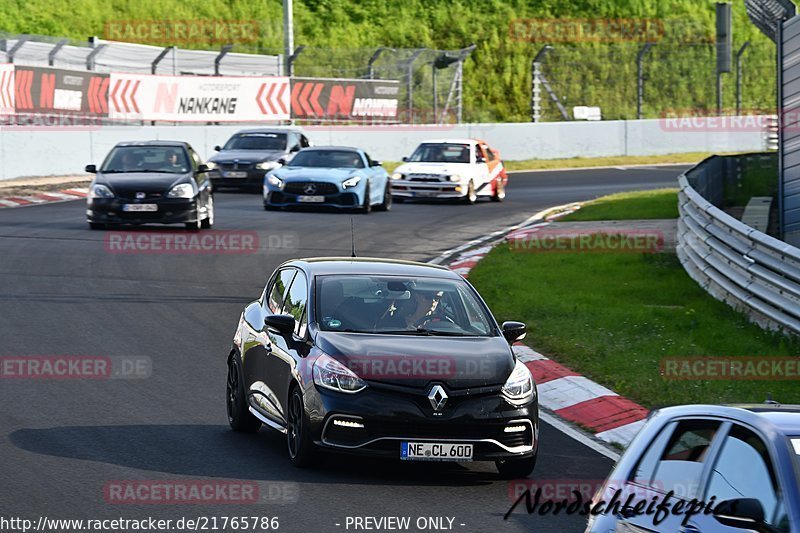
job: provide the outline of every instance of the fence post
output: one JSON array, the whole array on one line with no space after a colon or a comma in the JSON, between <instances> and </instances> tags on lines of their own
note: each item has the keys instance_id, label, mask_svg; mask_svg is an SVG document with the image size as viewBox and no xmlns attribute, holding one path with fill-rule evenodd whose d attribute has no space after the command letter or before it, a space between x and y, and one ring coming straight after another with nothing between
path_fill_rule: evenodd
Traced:
<instances>
[{"instance_id":1,"label":"fence post","mask_svg":"<svg viewBox=\"0 0 800 533\"><path fill-rule=\"evenodd\" d=\"M228 45L224 45L221 49L219 54L215 57L214 64L214 68L215 76L220 76L220 64L225 55L227 55L233 47L233 45L229 44Z\"/></svg>"},{"instance_id":2,"label":"fence post","mask_svg":"<svg viewBox=\"0 0 800 533\"><path fill-rule=\"evenodd\" d=\"M637 119L642 119L642 110L644 91L643 60L646 55L654 44L655 43L645 43L643 47L639 51L637 55Z\"/></svg>"},{"instance_id":3,"label":"fence post","mask_svg":"<svg viewBox=\"0 0 800 533\"><path fill-rule=\"evenodd\" d=\"M64 45L68 43L68 39L61 39L48 53L48 65L52 67L54 64L55 58L58 53Z\"/></svg>"},{"instance_id":4,"label":"fence post","mask_svg":"<svg viewBox=\"0 0 800 533\"><path fill-rule=\"evenodd\" d=\"M736 53L736 113L738 117L741 113L742 93L742 56L750 44L750 41L746 41Z\"/></svg>"}]
</instances>

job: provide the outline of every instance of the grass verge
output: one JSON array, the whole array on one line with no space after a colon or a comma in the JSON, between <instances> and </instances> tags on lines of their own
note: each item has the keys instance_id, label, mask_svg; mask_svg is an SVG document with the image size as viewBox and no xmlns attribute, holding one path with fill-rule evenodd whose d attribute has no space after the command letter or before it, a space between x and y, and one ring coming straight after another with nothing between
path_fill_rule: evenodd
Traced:
<instances>
[{"instance_id":1,"label":"grass verge","mask_svg":"<svg viewBox=\"0 0 800 533\"><path fill-rule=\"evenodd\" d=\"M713 299L685 273L675 254L549 253L521 253L501 244L484 258L470 274L470 280L482 294L499 320L522 320L528 324L530 333L527 341L535 349L621 394L649 407L686 403L763 402L770 392L776 400L786 403L800 403L800 389L796 380L702 380L672 380L662 377L660 368L665 358L684 359L699 356L751 357L796 356L800 351L800 341L776 333L766 332L726 305ZM600 199L596 205L602 217L639 212L639 206L653 202L648 193L624 195L616 199Z\"/></svg>"},{"instance_id":2,"label":"grass verge","mask_svg":"<svg viewBox=\"0 0 800 533\"><path fill-rule=\"evenodd\" d=\"M584 204L579 210L558 220L562 221L582 221L625 220L666 219L678 218L678 207L677 188L669 188L635 192L624 192L602 197Z\"/></svg>"}]
</instances>

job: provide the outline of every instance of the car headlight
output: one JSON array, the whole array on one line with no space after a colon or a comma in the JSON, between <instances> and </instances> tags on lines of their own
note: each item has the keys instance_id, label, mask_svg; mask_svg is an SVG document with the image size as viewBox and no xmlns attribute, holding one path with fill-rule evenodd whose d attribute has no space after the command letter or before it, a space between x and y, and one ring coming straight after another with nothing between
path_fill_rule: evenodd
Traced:
<instances>
[{"instance_id":1,"label":"car headlight","mask_svg":"<svg viewBox=\"0 0 800 533\"><path fill-rule=\"evenodd\" d=\"M114 196L113 192L106 186L101 184L96 184L91 187L88 197L91 199L100 198L113 198Z\"/></svg>"},{"instance_id":2,"label":"car headlight","mask_svg":"<svg viewBox=\"0 0 800 533\"><path fill-rule=\"evenodd\" d=\"M208 161L207 163L206 161L206 165L209 170L213 170L217 168L217 163L216 163L212 161Z\"/></svg>"},{"instance_id":3,"label":"car headlight","mask_svg":"<svg viewBox=\"0 0 800 533\"><path fill-rule=\"evenodd\" d=\"M267 182L271 185L272 185L280 189L283 189L284 184L283 180L274 175L269 175L267 178Z\"/></svg>"},{"instance_id":4,"label":"car headlight","mask_svg":"<svg viewBox=\"0 0 800 533\"><path fill-rule=\"evenodd\" d=\"M196 193L193 185L189 183L184 183L174 186L167 194L167 198L182 198L189 199L194 197Z\"/></svg>"},{"instance_id":5,"label":"car headlight","mask_svg":"<svg viewBox=\"0 0 800 533\"><path fill-rule=\"evenodd\" d=\"M313 368L313 379L315 384L321 387L345 393L356 393L366 388L367 384L351 370L328 355L322 354L315 362Z\"/></svg>"},{"instance_id":6,"label":"car headlight","mask_svg":"<svg viewBox=\"0 0 800 533\"><path fill-rule=\"evenodd\" d=\"M460 175L451 175L450 177L449 175L449 180L452 182L460 182L462 179Z\"/></svg>"},{"instance_id":7,"label":"car headlight","mask_svg":"<svg viewBox=\"0 0 800 533\"><path fill-rule=\"evenodd\" d=\"M360 181L361 181L361 177L359 176L354 176L342 182L342 185L344 189L357 186Z\"/></svg>"},{"instance_id":8,"label":"car headlight","mask_svg":"<svg viewBox=\"0 0 800 533\"><path fill-rule=\"evenodd\" d=\"M522 362L517 361L511 374L502 388L502 391L507 400L514 405L521 405L526 403L534 396L534 386L532 376L527 367Z\"/></svg>"},{"instance_id":9,"label":"car headlight","mask_svg":"<svg viewBox=\"0 0 800 533\"><path fill-rule=\"evenodd\" d=\"M391 179L396 180L401 180L405 178L404 174L397 172L396 172L391 175Z\"/></svg>"},{"instance_id":10,"label":"car headlight","mask_svg":"<svg viewBox=\"0 0 800 533\"><path fill-rule=\"evenodd\" d=\"M275 168L279 166L277 162L273 161L263 161L263 162L256 163L255 168L261 170L269 170Z\"/></svg>"}]
</instances>

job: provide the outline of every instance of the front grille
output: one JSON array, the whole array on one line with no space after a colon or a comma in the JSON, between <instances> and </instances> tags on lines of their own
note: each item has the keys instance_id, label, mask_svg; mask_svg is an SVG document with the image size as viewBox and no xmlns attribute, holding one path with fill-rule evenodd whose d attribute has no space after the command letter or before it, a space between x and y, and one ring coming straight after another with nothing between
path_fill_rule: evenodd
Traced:
<instances>
[{"instance_id":1,"label":"front grille","mask_svg":"<svg viewBox=\"0 0 800 533\"><path fill-rule=\"evenodd\" d=\"M284 192L289 194L306 195L330 195L339 193L338 187L335 184L323 182L290 182L285 185ZM306 190L306 186L311 186L312 184L316 189L312 192Z\"/></svg>"},{"instance_id":2,"label":"front grille","mask_svg":"<svg viewBox=\"0 0 800 533\"><path fill-rule=\"evenodd\" d=\"M141 192L142 191L131 190L129 191L117 191L117 197L121 199L132 200L137 199L136 196L137 192ZM146 192L145 197L140 200L144 203L147 200L160 199L165 195L161 192Z\"/></svg>"},{"instance_id":3,"label":"front grille","mask_svg":"<svg viewBox=\"0 0 800 533\"><path fill-rule=\"evenodd\" d=\"M240 162L236 163L219 163L218 168L223 171L247 170L251 168L253 164L251 163Z\"/></svg>"},{"instance_id":4,"label":"front grille","mask_svg":"<svg viewBox=\"0 0 800 533\"><path fill-rule=\"evenodd\" d=\"M424 174L408 174L408 181L427 182L436 182L447 181L449 180L449 176L438 175Z\"/></svg>"}]
</instances>

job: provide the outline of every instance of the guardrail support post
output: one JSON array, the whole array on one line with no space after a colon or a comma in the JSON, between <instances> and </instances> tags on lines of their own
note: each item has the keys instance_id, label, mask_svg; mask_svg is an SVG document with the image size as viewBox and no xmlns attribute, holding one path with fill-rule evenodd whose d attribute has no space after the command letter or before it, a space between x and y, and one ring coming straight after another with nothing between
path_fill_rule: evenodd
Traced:
<instances>
[{"instance_id":1,"label":"guardrail support post","mask_svg":"<svg viewBox=\"0 0 800 533\"><path fill-rule=\"evenodd\" d=\"M225 55L227 55L233 47L233 45L229 44L228 45L224 45L221 49L219 54L215 57L214 64L214 71L216 76L220 76L220 64Z\"/></svg>"},{"instance_id":2,"label":"guardrail support post","mask_svg":"<svg viewBox=\"0 0 800 533\"><path fill-rule=\"evenodd\" d=\"M305 49L305 44L297 47L291 55L286 58L286 71L288 76L294 76L294 63L301 52Z\"/></svg>"},{"instance_id":3,"label":"guardrail support post","mask_svg":"<svg viewBox=\"0 0 800 533\"><path fill-rule=\"evenodd\" d=\"M95 60L99 53L107 47L107 44L99 44L94 47L92 51L87 55L86 62L86 66L87 70L91 71L95 71Z\"/></svg>"},{"instance_id":4,"label":"guardrail support post","mask_svg":"<svg viewBox=\"0 0 800 533\"><path fill-rule=\"evenodd\" d=\"M52 67L54 64L55 58L59 51L68 43L68 39L62 39L49 51L48 56L48 65Z\"/></svg>"},{"instance_id":5,"label":"guardrail support post","mask_svg":"<svg viewBox=\"0 0 800 533\"><path fill-rule=\"evenodd\" d=\"M7 51L6 55L8 63L14 63L14 57L17 51L22 48L25 43L30 40L30 36L26 35L21 35L17 40L17 41L11 49Z\"/></svg>"},{"instance_id":6,"label":"guardrail support post","mask_svg":"<svg viewBox=\"0 0 800 533\"><path fill-rule=\"evenodd\" d=\"M654 44L655 43L645 43L643 47L639 51L637 55L637 119L642 119L642 111L644 91L644 86L643 63L644 58Z\"/></svg>"},{"instance_id":7,"label":"guardrail support post","mask_svg":"<svg viewBox=\"0 0 800 533\"><path fill-rule=\"evenodd\" d=\"M159 64L167 54L171 51L175 50L175 46L171 46L163 49L153 61L151 64L151 74L155 75Z\"/></svg>"}]
</instances>

